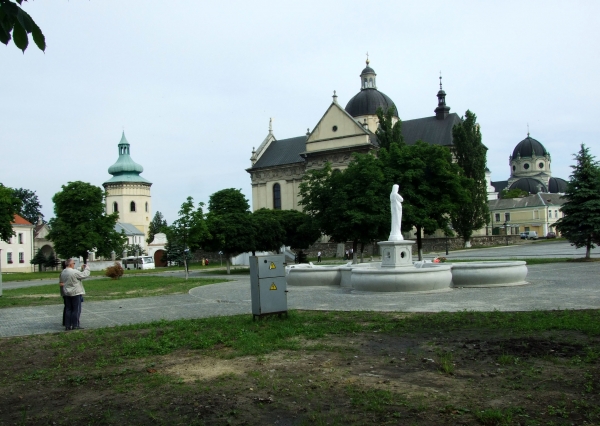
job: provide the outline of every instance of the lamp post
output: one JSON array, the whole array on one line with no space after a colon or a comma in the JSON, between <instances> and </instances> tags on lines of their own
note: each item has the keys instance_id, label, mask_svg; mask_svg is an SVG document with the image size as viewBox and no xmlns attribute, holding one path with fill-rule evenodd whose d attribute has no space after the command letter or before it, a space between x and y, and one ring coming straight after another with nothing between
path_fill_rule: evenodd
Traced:
<instances>
[{"instance_id":1,"label":"lamp post","mask_svg":"<svg viewBox=\"0 0 600 426\"><path fill-rule=\"evenodd\" d=\"M189 251L189 249L184 249L184 257L183 255L184 260L185 276L186 281L188 278L187 259L186 258Z\"/></svg>"},{"instance_id":2,"label":"lamp post","mask_svg":"<svg viewBox=\"0 0 600 426\"><path fill-rule=\"evenodd\" d=\"M506 246L510 245L509 244L508 239L508 221L505 221L504 224L505 232L506 242Z\"/></svg>"}]
</instances>

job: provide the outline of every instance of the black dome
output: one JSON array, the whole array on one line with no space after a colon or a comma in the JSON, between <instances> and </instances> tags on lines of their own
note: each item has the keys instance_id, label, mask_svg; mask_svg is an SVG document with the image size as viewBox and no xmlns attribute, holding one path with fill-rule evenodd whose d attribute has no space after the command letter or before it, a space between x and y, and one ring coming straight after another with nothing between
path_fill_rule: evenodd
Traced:
<instances>
[{"instance_id":1,"label":"black dome","mask_svg":"<svg viewBox=\"0 0 600 426\"><path fill-rule=\"evenodd\" d=\"M381 107L385 113L390 107L394 107L394 114L397 118L398 113L394 103L388 96L374 88L368 88L362 90L349 101L345 108L345 109L351 116L356 117L367 115L375 115L378 108Z\"/></svg>"},{"instance_id":2,"label":"black dome","mask_svg":"<svg viewBox=\"0 0 600 426\"><path fill-rule=\"evenodd\" d=\"M361 74L361 75L370 73L375 74L376 74L374 70L371 67L367 66L368 67L364 68Z\"/></svg>"},{"instance_id":3,"label":"black dome","mask_svg":"<svg viewBox=\"0 0 600 426\"><path fill-rule=\"evenodd\" d=\"M512 158L516 158L520 153L520 157L531 157L535 154L537 156L543 156L548 154L548 153L544 146L538 141L528 136L528 137L521 141L515 148L512 155Z\"/></svg>"},{"instance_id":4,"label":"black dome","mask_svg":"<svg viewBox=\"0 0 600 426\"><path fill-rule=\"evenodd\" d=\"M568 182L563 179L559 178L555 178L553 177L548 180L550 181L549 182L548 189L550 193L565 193L566 191Z\"/></svg>"},{"instance_id":5,"label":"black dome","mask_svg":"<svg viewBox=\"0 0 600 426\"><path fill-rule=\"evenodd\" d=\"M536 179L530 178L521 178L510 185L509 189L520 189L529 193L534 194L540 192L547 192L546 186L541 182Z\"/></svg>"}]
</instances>

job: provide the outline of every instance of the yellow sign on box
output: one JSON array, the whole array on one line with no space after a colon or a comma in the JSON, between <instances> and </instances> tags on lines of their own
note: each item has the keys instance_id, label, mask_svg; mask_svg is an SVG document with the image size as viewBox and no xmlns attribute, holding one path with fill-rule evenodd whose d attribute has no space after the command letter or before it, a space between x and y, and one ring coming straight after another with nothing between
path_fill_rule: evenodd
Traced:
<instances>
[{"instance_id":1,"label":"yellow sign on box","mask_svg":"<svg viewBox=\"0 0 600 426\"><path fill-rule=\"evenodd\" d=\"M269 268L271 270L276 269L276 266L274 262L271 262Z\"/></svg>"},{"instance_id":2,"label":"yellow sign on box","mask_svg":"<svg viewBox=\"0 0 600 426\"><path fill-rule=\"evenodd\" d=\"M270 287L270 290L277 290L277 287L274 282L273 282Z\"/></svg>"}]
</instances>

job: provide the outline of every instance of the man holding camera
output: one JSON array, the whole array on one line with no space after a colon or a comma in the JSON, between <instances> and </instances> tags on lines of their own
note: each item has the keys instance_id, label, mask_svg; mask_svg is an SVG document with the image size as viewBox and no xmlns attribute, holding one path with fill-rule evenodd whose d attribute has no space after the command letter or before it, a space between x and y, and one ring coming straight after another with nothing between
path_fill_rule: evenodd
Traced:
<instances>
[{"instance_id":1,"label":"man holding camera","mask_svg":"<svg viewBox=\"0 0 600 426\"><path fill-rule=\"evenodd\" d=\"M71 258L66 261L66 268L61 272L60 279L60 283L65 301L65 327L66 331L83 328L79 324L79 319L81 311L81 300L85 290L81 281L90 276L89 266L85 264L82 271L74 269L75 263L75 259Z\"/></svg>"}]
</instances>

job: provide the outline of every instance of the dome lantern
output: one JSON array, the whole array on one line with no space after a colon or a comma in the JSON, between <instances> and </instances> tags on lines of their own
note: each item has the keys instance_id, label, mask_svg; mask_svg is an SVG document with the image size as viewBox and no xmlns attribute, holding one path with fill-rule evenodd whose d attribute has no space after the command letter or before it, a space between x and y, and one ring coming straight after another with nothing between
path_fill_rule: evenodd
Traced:
<instances>
[{"instance_id":1,"label":"dome lantern","mask_svg":"<svg viewBox=\"0 0 600 426\"><path fill-rule=\"evenodd\" d=\"M366 66L361 73L360 77L361 79L361 90L368 89L376 89L376 74L374 70L369 66L370 62L367 54Z\"/></svg>"},{"instance_id":2,"label":"dome lantern","mask_svg":"<svg viewBox=\"0 0 600 426\"><path fill-rule=\"evenodd\" d=\"M104 183L125 182L137 182L149 184L150 182L140 176L144 169L141 165L133 161L133 160L130 156L130 145L123 132L122 137L118 145L119 156L116 162L109 167L108 171L113 177Z\"/></svg>"},{"instance_id":3,"label":"dome lantern","mask_svg":"<svg viewBox=\"0 0 600 426\"><path fill-rule=\"evenodd\" d=\"M438 101L438 105L434 111L436 115L436 119L441 120L445 119L449 115L450 107L446 105L445 96L446 98L446 92L442 88L442 78L441 73L439 78L440 82L440 89L437 94Z\"/></svg>"}]
</instances>

